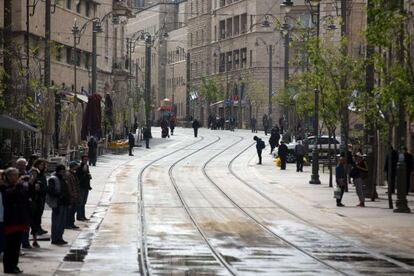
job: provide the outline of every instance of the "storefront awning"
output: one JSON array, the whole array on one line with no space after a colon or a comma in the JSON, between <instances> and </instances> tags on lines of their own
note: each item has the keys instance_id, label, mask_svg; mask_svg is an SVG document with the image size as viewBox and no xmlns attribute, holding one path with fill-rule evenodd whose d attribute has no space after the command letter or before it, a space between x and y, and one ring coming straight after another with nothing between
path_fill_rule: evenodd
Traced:
<instances>
[{"instance_id":1,"label":"storefront awning","mask_svg":"<svg viewBox=\"0 0 414 276\"><path fill-rule=\"evenodd\" d=\"M0 115L0 129L8 129L24 131L37 132L39 132L40 131L36 128L26 123L8 116L6 115Z\"/></svg>"}]
</instances>

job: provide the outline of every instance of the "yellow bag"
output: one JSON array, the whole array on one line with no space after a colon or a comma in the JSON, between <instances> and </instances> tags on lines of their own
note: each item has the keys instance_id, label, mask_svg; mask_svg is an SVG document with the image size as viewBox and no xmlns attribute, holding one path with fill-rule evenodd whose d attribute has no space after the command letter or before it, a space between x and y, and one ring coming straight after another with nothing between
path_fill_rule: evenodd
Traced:
<instances>
[{"instance_id":1,"label":"yellow bag","mask_svg":"<svg viewBox=\"0 0 414 276\"><path fill-rule=\"evenodd\" d=\"M275 160L275 163L277 167L281 167L281 160L278 156Z\"/></svg>"}]
</instances>

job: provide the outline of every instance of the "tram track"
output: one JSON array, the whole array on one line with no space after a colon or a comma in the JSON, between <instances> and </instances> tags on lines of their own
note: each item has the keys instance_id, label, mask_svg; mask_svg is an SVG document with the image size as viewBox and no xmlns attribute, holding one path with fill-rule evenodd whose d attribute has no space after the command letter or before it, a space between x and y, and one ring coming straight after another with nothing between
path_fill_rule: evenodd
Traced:
<instances>
[{"instance_id":1,"label":"tram track","mask_svg":"<svg viewBox=\"0 0 414 276\"><path fill-rule=\"evenodd\" d=\"M165 154L165 155L154 160L149 163L142 168L138 176L138 188L140 196L139 197L138 211L140 215L140 233L139 231L140 236L139 241L140 239L140 246L138 254L139 256L138 261L141 275L147 276L151 276L150 266L148 258L148 252L146 234L146 229L145 208L144 199L143 176L145 171L153 165L158 162L168 157L172 154L174 154L184 150L201 142L204 140L204 136L200 136L200 139L195 142L189 144L179 148L171 152Z\"/></svg>"},{"instance_id":2,"label":"tram track","mask_svg":"<svg viewBox=\"0 0 414 276\"><path fill-rule=\"evenodd\" d=\"M262 229L274 237L280 240L309 257L331 270L336 272L341 275L345 275L347 276L350 275L346 273L331 265L317 257L308 252L302 248L294 244L283 237L279 235L273 231L267 226L261 222L254 216L241 206L218 185L210 176L207 172L207 166L219 156L230 149L242 142L246 138L239 136L234 136L240 138L240 140L233 144L227 147L213 156L204 163L202 167L202 173L211 184L226 198L231 202L234 207L255 223L255 225ZM247 148L252 147L253 143ZM232 159L233 162L236 158ZM231 163L227 166L229 167Z\"/></svg>"},{"instance_id":3,"label":"tram track","mask_svg":"<svg viewBox=\"0 0 414 276\"><path fill-rule=\"evenodd\" d=\"M247 147L231 159L227 166L230 173L243 184L256 193L285 212L294 217L305 224L316 229L341 241L351 246L360 250L364 253L371 256L386 262L388 262L398 267L403 269L408 272L414 272L413 267L404 263L382 254L368 249L364 247L346 239L319 226L309 221L302 216L293 211L277 202L262 191L255 187L250 183L244 179L239 176L233 169L233 165L236 160L243 154L249 150L254 144L253 143ZM311 257L316 260L319 259L311 253L306 250L302 249L298 246L284 238L281 238L291 245L300 250L307 255ZM328 264L325 264L343 275L349 275L345 273ZM262 225L269 231L273 232L268 226ZM322 263L326 263L326 262L322 260ZM246 213L243 209L242 211Z\"/></svg>"}]
</instances>

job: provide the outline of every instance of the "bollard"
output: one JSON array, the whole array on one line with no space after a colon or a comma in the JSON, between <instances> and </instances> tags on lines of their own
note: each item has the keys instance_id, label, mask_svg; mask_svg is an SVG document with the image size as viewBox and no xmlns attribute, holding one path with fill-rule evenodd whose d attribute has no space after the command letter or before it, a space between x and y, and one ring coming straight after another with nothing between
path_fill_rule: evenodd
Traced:
<instances>
[{"instance_id":1,"label":"bollard","mask_svg":"<svg viewBox=\"0 0 414 276\"><path fill-rule=\"evenodd\" d=\"M409 207L408 206L406 196L406 167L404 155L402 152L399 155L399 160L397 164L397 180L396 178L397 184L397 192L396 209L393 211L396 213L410 213L411 211Z\"/></svg>"}]
</instances>

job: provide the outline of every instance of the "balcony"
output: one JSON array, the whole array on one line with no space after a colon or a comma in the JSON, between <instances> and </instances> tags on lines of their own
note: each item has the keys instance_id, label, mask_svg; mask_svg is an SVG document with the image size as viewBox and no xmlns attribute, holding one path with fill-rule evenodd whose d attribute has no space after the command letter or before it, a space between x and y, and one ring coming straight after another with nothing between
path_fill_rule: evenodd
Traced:
<instances>
[{"instance_id":1,"label":"balcony","mask_svg":"<svg viewBox=\"0 0 414 276\"><path fill-rule=\"evenodd\" d=\"M124 16L129 18L133 18L134 17L133 10L133 1L131 0L113 0L113 14L117 16Z\"/></svg>"},{"instance_id":2,"label":"balcony","mask_svg":"<svg viewBox=\"0 0 414 276\"><path fill-rule=\"evenodd\" d=\"M114 59L112 69L113 69L113 73L114 75L123 76L127 76L129 71L127 64L127 62L126 58L116 58L118 59Z\"/></svg>"}]
</instances>

